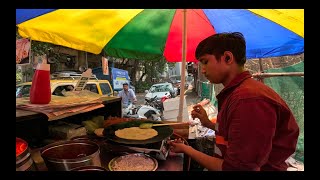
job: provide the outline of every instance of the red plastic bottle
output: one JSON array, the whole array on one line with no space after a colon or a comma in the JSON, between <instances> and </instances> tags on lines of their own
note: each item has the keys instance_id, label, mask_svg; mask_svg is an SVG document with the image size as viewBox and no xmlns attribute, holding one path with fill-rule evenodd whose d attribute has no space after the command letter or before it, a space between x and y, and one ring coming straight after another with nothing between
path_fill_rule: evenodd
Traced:
<instances>
[{"instance_id":1,"label":"red plastic bottle","mask_svg":"<svg viewBox=\"0 0 320 180\"><path fill-rule=\"evenodd\" d=\"M30 93L30 102L33 104L47 104L51 101L51 97L50 78L50 64L38 64L34 75L33 78Z\"/></svg>"}]
</instances>

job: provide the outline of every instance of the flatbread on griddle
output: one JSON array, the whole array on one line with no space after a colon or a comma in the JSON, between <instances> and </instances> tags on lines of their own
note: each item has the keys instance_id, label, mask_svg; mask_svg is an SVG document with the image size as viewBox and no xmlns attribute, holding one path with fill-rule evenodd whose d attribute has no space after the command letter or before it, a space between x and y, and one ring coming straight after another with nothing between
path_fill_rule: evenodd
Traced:
<instances>
[{"instance_id":1,"label":"flatbread on griddle","mask_svg":"<svg viewBox=\"0 0 320 180\"><path fill-rule=\"evenodd\" d=\"M115 130L115 135L120 138L134 140L145 140L149 139L158 135L158 132L152 128L146 129L142 129L138 127L131 127L129 128L120 129L116 131Z\"/></svg>"}]
</instances>

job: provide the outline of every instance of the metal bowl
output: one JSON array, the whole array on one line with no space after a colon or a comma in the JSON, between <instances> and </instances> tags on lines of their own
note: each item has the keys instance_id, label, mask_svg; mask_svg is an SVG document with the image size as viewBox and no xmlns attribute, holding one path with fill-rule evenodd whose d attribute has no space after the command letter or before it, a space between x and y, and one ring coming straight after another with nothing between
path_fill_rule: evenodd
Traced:
<instances>
[{"instance_id":1,"label":"metal bowl","mask_svg":"<svg viewBox=\"0 0 320 180\"><path fill-rule=\"evenodd\" d=\"M48 145L44 147L40 150L41 156L43 158L46 165L49 171L68 171L74 168L82 166L101 166L100 155L100 149L99 145L94 142L87 140L69 140L65 141L59 141Z\"/></svg>"},{"instance_id":2,"label":"metal bowl","mask_svg":"<svg viewBox=\"0 0 320 180\"><path fill-rule=\"evenodd\" d=\"M141 153L132 153L134 154L129 154L121 156L116 157L111 160L108 165L109 170L112 171L154 171L158 168L158 164L157 160L145 154ZM139 160L137 159L136 162L140 162L132 166L127 168L123 167L124 168L116 169L114 168L116 164L117 163L121 163L121 161L129 159L129 158L139 158ZM140 165L142 165L144 159L152 164L149 166L153 166L151 168L145 169L139 166ZM144 158L142 159L140 158Z\"/></svg>"}]
</instances>

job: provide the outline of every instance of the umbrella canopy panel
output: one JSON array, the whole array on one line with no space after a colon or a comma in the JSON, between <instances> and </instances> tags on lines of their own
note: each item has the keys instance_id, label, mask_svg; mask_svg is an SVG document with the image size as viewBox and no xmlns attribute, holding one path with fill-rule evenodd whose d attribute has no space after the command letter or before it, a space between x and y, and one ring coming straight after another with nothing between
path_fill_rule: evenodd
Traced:
<instances>
[{"instance_id":1,"label":"umbrella canopy panel","mask_svg":"<svg viewBox=\"0 0 320 180\"><path fill-rule=\"evenodd\" d=\"M113 36L135 16L143 10L131 9L127 10L123 9L111 10L93 9L59 9L43 15L33 18L18 25L18 31L21 36L38 41L46 42L92 53L97 54L101 53L102 48L110 41Z\"/></svg>"},{"instance_id":2,"label":"umbrella canopy panel","mask_svg":"<svg viewBox=\"0 0 320 180\"><path fill-rule=\"evenodd\" d=\"M97 54L105 51L107 55L115 57L137 59L151 60L165 57L168 62L182 62L182 46L183 18L181 9L114 9L60 9L55 11L49 10L46 14L43 9L35 14L35 10L16 10L18 31L21 36L39 41L47 42ZM212 34L223 32L240 32L244 34L247 42L247 58L261 58L300 54L304 52L304 9L294 10L279 10L261 9L257 10L253 9L248 10L242 9L187 9L187 47L186 51L187 55L187 61L196 61L194 54L196 47L201 40ZM25 14L29 12L37 15L32 19ZM27 17L24 22L21 22L21 14Z\"/></svg>"},{"instance_id":3,"label":"umbrella canopy panel","mask_svg":"<svg viewBox=\"0 0 320 180\"><path fill-rule=\"evenodd\" d=\"M226 32L230 32L235 31L242 32L245 37L247 45L247 50L246 55L248 59L255 58L277 57L278 56L299 54L304 52L304 39L299 35L272 21L261 16L258 16L249 11L240 9L234 10L229 9L225 10L220 9L214 11L209 9L204 11L212 25L214 26L217 33ZM255 12L259 13L260 11Z\"/></svg>"},{"instance_id":4,"label":"umbrella canopy panel","mask_svg":"<svg viewBox=\"0 0 320 180\"><path fill-rule=\"evenodd\" d=\"M56 10L54 9L17 9L16 12L16 24L19 24L23 22L36 17L50 12Z\"/></svg>"},{"instance_id":5,"label":"umbrella canopy panel","mask_svg":"<svg viewBox=\"0 0 320 180\"><path fill-rule=\"evenodd\" d=\"M164 51L170 26L176 10L155 10L149 9L141 12L133 19L124 26L110 41L105 47L104 50L108 55L115 57L123 57L134 59L149 59L147 60L159 59L163 57L163 51ZM181 47L181 41L180 44Z\"/></svg>"}]
</instances>

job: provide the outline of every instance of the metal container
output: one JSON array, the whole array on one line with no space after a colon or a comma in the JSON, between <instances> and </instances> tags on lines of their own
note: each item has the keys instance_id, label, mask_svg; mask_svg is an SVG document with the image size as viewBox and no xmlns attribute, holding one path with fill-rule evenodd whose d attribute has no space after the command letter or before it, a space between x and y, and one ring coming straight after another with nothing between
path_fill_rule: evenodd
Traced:
<instances>
[{"instance_id":1,"label":"metal container","mask_svg":"<svg viewBox=\"0 0 320 180\"><path fill-rule=\"evenodd\" d=\"M31 157L30 148L29 150L28 144L27 142L20 138L17 138L16 136L16 171L35 171L37 170L33 160Z\"/></svg>"},{"instance_id":2,"label":"metal container","mask_svg":"<svg viewBox=\"0 0 320 180\"><path fill-rule=\"evenodd\" d=\"M40 150L41 156L43 158L48 170L51 171L69 171L72 169L83 166L101 166L100 155L100 149L99 145L91 141L87 140L69 140L67 141L62 141L53 143L48 145L44 147Z\"/></svg>"},{"instance_id":3,"label":"metal container","mask_svg":"<svg viewBox=\"0 0 320 180\"><path fill-rule=\"evenodd\" d=\"M108 171L104 168L99 166L83 166L79 167L76 168L70 170L72 171Z\"/></svg>"},{"instance_id":4,"label":"metal container","mask_svg":"<svg viewBox=\"0 0 320 180\"><path fill-rule=\"evenodd\" d=\"M153 158L146 154L142 153L130 153L132 154L128 154L121 156L119 156L114 158L109 162L108 167L110 171L155 171L158 167L158 161L154 158Z\"/></svg>"}]
</instances>

